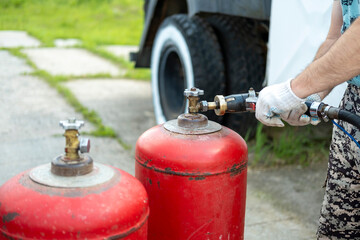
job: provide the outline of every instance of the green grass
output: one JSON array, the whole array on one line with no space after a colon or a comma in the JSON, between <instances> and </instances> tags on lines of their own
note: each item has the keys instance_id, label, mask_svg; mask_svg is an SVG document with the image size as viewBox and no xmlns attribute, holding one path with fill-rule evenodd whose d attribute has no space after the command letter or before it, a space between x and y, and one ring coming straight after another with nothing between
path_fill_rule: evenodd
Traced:
<instances>
[{"instance_id":1,"label":"green grass","mask_svg":"<svg viewBox=\"0 0 360 240\"><path fill-rule=\"evenodd\" d=\"M36 76L42 79L48 83L52 87L56 89L64 98L75 110L83 115L84 119L93 124L97 128L93 131L89 132L81 132L86 135L86 134L99 137L106 137L115 138L121 144L123 148L128 150L132 148L122 140L111 127L104 125L99 115L93 110L88 109L87 107L83 106L69 88L65 87L62 83L70 79L69 77L61 76L52 76L47 71L39 70L36 66L18 47L14 49L8 49L14 56L24 58L28 65L32 67L35 71L30 74Z\"/></svg>"},{"instance_id":2,"label":"green grass","mask_svg":"<svg viewBox=\"0 0 360 240\"><path fill-rule=\"evenodd\" d=\"M143 0L69 0L65 1L59 0L0 0L0 30L24 30L36 37L46 46L53 46L53 41L58 38L77 38L83 41L84 46L91 47L102 45L122 44L125 45L138 45L143 27L143 12L142 10Z\"/></svg>"},{"instance_id":3,"label":"green grass","mask_svg":"<svg viewBox=\"0 0 360 240\"><path fill-rule=\"evenodd\" d=\"M150 80L150 69L135 69L134 64L122 58L113 55L102 48L105 45L138 45L141 37L144 19L142 7L143 7L143 0L69 0L65 1L57 0L0 0L0 30L23 30L27 32L40 40L44 46L54 46L54 39L63 38L76 38L82 40L82 47L113 62L126 72L121 77L132 79ZM88 77L110 77L112 76L85 76Z\"/></svg>"},{"instance_id":4,"label":"green grass","mask_svg":"<svg viewBox=\"0 0 360 240\"><path fill-rule=\"evenodd\" d=\"M329 124L322 123L317 126L310 125L302 127L293 127L288 125L283 128L266 127L260 123L257 128L255 139L249 142L249 152L251 152L253 157L249 162L251 166L275 166L293 164L297 164L305 166L318 161L325 160L328 155L328 151L331 138L331 134L332 126Z\"/></svg>"},{"instance_id":5,"label":"green grass","mask_svg":"<svg viewBox=\"0 0 360 240\"><path fill-rule=\"evenodd\" d=\"M115 64L120 68L124 69L125 71L124 75L121 77L132 79L146 80L150 80L151 78L151 73L150 69L135 69L134 67L134 63L128 61L120 57L114 55L110 53L103 48L101 47L86 47L86 49L96 54L109 60Z\"/></svg>"}]
</instances>

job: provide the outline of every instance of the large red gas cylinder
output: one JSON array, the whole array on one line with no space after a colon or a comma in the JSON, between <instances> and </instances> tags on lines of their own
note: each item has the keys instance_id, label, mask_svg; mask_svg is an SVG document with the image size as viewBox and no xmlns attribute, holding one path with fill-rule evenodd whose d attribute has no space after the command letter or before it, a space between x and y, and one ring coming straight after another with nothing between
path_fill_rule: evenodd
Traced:
<instances>
[{"instance_id":1,"label":"large red gas cylinder","mask_svg":"<svg viewBox=\"0 0 360 240\"><path fill-rule=\"evenodd\" d=\"M147 220L149 212L147 195L143 186L136 178L121 170L94 162L88 155L80 155L80 159L67 163L67 154L58 157L50 163L24 172L14 177L0 187L0 239L89 239L112 239L147 240ZM84 147L80 145L80 149L89 148L87 140ZM72 152L70 144L66 152Z\"/></svg>"},{"instance_id":2,"label":"large red gas cylinder","mask_svg":"<svg viewBox=\"0 0 360 240\"><path fill-rule=\"evenodd\" d=\"M145 132L138 140L136 147L136 176L144 185L148 194L150 210L148 240L204 240L211 239L236 240L243 239L244 231L247 167L247 147L245 141L235 132L212 121L208 121L206 117L200 114L185 114L174 120L154 127Z\"/></svg>"}]
</instances>

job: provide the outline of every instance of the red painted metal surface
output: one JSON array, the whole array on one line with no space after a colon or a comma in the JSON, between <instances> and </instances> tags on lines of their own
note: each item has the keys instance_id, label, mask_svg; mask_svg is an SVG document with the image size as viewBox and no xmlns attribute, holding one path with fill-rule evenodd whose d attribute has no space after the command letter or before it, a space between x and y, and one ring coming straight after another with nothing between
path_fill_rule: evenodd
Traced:
<instances>
[{"instance_id":1,"label":"red painted metal surface","mask_svg":"<svg viewBox=\"0 0 360 240\"><path fill-rule=\"evenodd\" d=\"M24 172L12 178L0 188L0 239L112 239L143 240L147 239L147 220L149 212L147 196L145 189L137 179L122 170L116 170L115 176L108 182L91 187L79 188L52 188L33 182L29 177L29 171Z\"/></svg>"},{"instance_id":2,"label":"red painted metal surface","mask_svg":"<svg viewBox=\"0 0 360 240\"><path fill-rule=\"evenodd\" d=\"M139 138L136 148L136 176L144 185L148 193L150 210L148 240L205 240L209 239L236 240L243 239L245 210L247 165L247 147L245 142L236 132L224 127L219 131L214 133L201 135L184 135L170 132L160 125L150 129Z\"/></svg>"}]
</instances>

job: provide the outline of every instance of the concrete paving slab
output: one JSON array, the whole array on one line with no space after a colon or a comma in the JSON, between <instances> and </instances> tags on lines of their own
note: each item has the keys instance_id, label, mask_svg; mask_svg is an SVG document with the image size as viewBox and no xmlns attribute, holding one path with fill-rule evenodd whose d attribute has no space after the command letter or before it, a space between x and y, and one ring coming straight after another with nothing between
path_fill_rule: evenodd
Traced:
<instances>
[{"instance_id":1,"label":"concrete paving slab","mask_svg":"<svg viewBox=\"0 0 360 240\"><path fill-rule=\"evenodd\" d=\"M130 61L130 53L133 52L137 52L138 50L138 46L120 45L109 45L111 46L106 46L104 47L107 51L116 56L124 58L126 60Z\"/></svg>"},{"instance_id":2,"label":"concrete paving slab","mask_svg":"<svg viewBox=\"0 0 360 240\"><path fill-rule=\"evenodd\" d=\"M65 83L66 86L71 89L83 105L98 112L105 124L112 127L123 140L134 147L139 136L146 130L155 125L155 121L152 104L151 95L151 89L150 82L132 80L110 79L82 80L80 79Z\"/></svg>"},{"instance_id":3,"label":"concrete paving slab","mask_svg":"<svg viewBox=\"0 0 360 240\"><path fill-rule=\"evenodd\" d=\"M68 105L60 95L43 81L35 77L21 75L22 71L32 71L22 60L12 56L7 51L0 51L0 112L1 116L0 121L0 150L1 154L0 161L0 185L11 177L23 171L41 164L47 163L63 152L65 140L61 135L64 131L58 126L58 121L73 116L81 120L82 116L75 112L72 107ZM100 162L111 164L133 173L133 161L128 151L123 150L115 139L107 139L90 137L92 141L91 155ZM83 130L90 131L95 128L89 124L86 124ZM3 69L11 69L2 73Z\"/></svg>"},{"instance_id":4,"label":"concrete paving slab","mask_svg":"<svg viewBox=\"0 0 360 240\"><path fill-rule=\"evenodd\" d=\"M82 41L78 39L68 38L70 39L55 39L54 41L54 45L57 47L73 47L82 45Z\"/></svg>"},{"instance_id":5,"label":"concrete paving slab","mask_svg":"<svg viewBox=\"0 0 360 240\"><path fill-rule=\"evenodd\" d=\"M88 136L91 140L91 147L90 154L94 161L104 164L110 165L121 169L131 174L131 175L135 176L135 160L131 155L129 151L123 149L119 143L115 140L110 138L103 138Z\"/></svg>"},{"instance_id":6,"label":"concrete paving slab","mask_svg":"<svg viewBox=\"0 0 360 240\"><path fill-rule=\"evenodd\" d=\"M247 202L245 222L245 234L244 239L249 240L258 240L262 239L273 240L305 240L316 239L316 232L309 228L295 216L278 210L271 204L270 204L268 199L264 198L264 195L260 193L255 189L250 186L247 191Z\"/></svg>"},{"instance_id":7,"label":"concrete paving slab","mask_svg":"<svg viewBox=\"0 0 360 240\"><path fill-rule=\"evenodd\" d=\"M33 37L29 35L24 31L11 31L8 30L4 31L0 31L0 47L7 48L28 47L37 47L41 45L40 41Z\"/></svg>"},{"instance_id":8,"label":"concrete paving slab","mask_svg":"<svg viewBox=\"0 0 360 240\"><path fill-rule=\"evenodd\" d=\"M308 228L316 232L322 203L324 195L324 189L323 187L327 172L327 161L319 162L307 167L291 166L262 170L250 170L248 176L248 185L255 189L262 192L268 196L272 196L271 201L277 207L283 210L291 212L299 218L300 218L302 222L306 222Z\"/></svg>"},{"instance_id":9,"label":"concrete paving slab","mask_svg":"<svg viewBox=\"0 0 360 240\"><path fill-rule=\"evenodd\" d=\"M27 65L26 66L25 60L16 57L12 55L7 51L3 50L2 52L0 49L0 78L9 78L20 75L24 73L29 73L33 71L34 70ZM3 85L2 87L7 87L7 85Z\"/></svg>"},{"instance_id":10,"label":"concrete paving slab","mask_svg":"<svg viewBox=\"0 0 360 240\"><path fill-rule=\"evenodd\" d=\"M35 49L26 49L22 50L35 64L38 68L46 71L53 75L64 75L79 76L101 74L109 74L113 76L119 75L121 72L119 68L115 65L110 62L91 53L83 49L71 48L39 48Z\"/></svg>"}]
</instances>

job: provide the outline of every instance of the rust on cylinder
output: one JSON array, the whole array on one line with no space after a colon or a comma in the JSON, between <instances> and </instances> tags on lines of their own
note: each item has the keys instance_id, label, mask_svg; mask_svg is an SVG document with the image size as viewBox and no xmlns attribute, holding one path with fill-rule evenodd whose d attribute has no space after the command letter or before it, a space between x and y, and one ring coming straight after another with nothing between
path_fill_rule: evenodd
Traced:
<instances>
[{"instance_id":1,"label":"rust on cylinder","mask_svg":"<svg viewBox=\"0 0 360 240\"><path fill-rule=\"evenodd\" d=\"M90 173L93 169L93 161L91 157L86 155L78 159L78 161L73 161L72 163L68 161L65 161L64 156L60 156L54 159L51 163L51 172L56 175L61 176L77 176L84 175Z\"/></svg>"}]
</instances>

